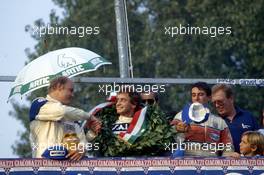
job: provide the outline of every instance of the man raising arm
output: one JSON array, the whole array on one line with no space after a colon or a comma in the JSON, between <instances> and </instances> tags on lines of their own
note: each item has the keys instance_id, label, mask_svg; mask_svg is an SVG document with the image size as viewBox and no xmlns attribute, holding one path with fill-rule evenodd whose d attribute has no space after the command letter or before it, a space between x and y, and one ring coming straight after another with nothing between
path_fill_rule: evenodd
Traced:
<instances>
[{"instance_id":1,"label":"man raising arm","mask_svg":"<svg viewBox=\"0 0 264 175\"><path fill-rule=\"evenodd\" d=\"M86 142L83 132L75 121L84 120L91 120L94 124L93 128L95 133L100 130L101 125L100 121L86 112L80 109L68 106L72 100L73 96L73 82L69 78L65 77L59 77L51 81L48 91L48 94L46 98L39 98L34 101L31 106L30 113L30 128L31 144L33 149L32 158L40 158L45 150L52 146L61 144L64 136L68 133L76 133L81 144L85 144ZM70 150L66 157L72 160L80 160L84 155L84 150L74 149L76 150Z\"/></svg>"}]
</instances>

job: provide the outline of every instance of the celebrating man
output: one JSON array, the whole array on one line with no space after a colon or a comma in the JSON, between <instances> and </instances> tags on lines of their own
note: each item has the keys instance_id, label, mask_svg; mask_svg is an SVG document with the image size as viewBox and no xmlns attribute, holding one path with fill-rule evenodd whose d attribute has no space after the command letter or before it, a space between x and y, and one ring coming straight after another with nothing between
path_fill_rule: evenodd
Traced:
<instances>
[{"instance_id":1,"label":"celebrating man","mask_svg":"<svg viewBox=\"0 0 264 175\"><path fill-rule=\"evenodd\" d=\"M82 147L86 143L84 134L78 125L74 121L85 120L89 119L94 125L91 127L94 132L98 132L101 126L100 121L94 117L91 116L86 112L80 109L68 106L73 98L73 82L69 78L65 77L58 77L53 80L50 84L48 90L48 94L46 98L38 98L35 100L33 102L30 109L30 131L32 151L32 158L41 158L47 150L49 155L52 159L52 156L59 156L65 150L55 150L65 141L64 147L66 145L76 146L76 149L67 148L68 153L65 157L71 160L80 160L84 156L85 150L77 145L83 144ZM70 141L75 144L67 144Z\"/></svg>"},{"instance_id":2,"label":"celebrating man","mask_svg":"<svg viewBox=\"0 0 264 175\"><path fill-rule=\"evenodd\" d=\"M97 154L105 156L127 156L162 155L164 152L164 144L170 142L172 138L169 125L167 123L161 116L164 115L154 106L147 106L142 108L140 104L140 95L129 88L124 88L117 94L116 103L109 107L109 106L100 110L96 115L101 118L102 124L102 129L99 135L93 140L100 143L100 149Z\"/></svg>"}]
</instances>

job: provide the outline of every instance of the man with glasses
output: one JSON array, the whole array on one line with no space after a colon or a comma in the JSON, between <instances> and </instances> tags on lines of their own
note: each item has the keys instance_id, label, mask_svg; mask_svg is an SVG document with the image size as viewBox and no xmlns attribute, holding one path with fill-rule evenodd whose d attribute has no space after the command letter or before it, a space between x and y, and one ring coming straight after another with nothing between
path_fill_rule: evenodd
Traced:
<instances>
[{"instance_id":1,"label":"man with glasses","mask_svg":"<svg viewBox=\"0 0 264 175\"><path fill-rule=\"evenodd\" d=\"M142 103L145 105L154 105L158 104L158 94L153 92L144 92L140 94Z\"/></svg>"},{"instance_id":2,"label":"man with glasses","mask_svg":"<svg viewBox=\"0 0 264 175\"><path fill-rule=\"evenodd\" d=\"M226 122L228 126L232 136L234 147L236 152L240 153L239 144L240 143L242 134L246 131L255 130L259 129L259 127L255 119L251 113L249 111L243 110L236 106L234 104L235 99L234 98L234 94L231 87L229 85L223 84L218 84L212 87L212 101L214 105L214 106L218 113Z\"/></svg>"}]
</instances>

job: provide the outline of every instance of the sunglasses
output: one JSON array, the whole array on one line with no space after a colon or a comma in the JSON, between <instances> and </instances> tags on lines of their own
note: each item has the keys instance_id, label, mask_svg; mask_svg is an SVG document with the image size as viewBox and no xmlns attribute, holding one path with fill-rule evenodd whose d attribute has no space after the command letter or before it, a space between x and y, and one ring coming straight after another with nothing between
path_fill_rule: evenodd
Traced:
<instances>
[{"instance_id":1,"label":"sunglasses","mask_svg":"<svg viewBox=\"0 0 264 175\"><path fill-rule=\"evenodd\" d=\"M153 105L155 101L154 99L144 99L141 101L145 104Z\"/></svg>"},{"instance_id":2,"label":"sunglasses","mask_svg":"<svg viewBox=\"0 0 264 175\"><path fill-rule=\"evenodd\" d=\"M220 106L224 106L225 105L225 101L223 100L218 100L211 102L215 105L213 106L219 105Z\"/></svg>"}]
</instances>

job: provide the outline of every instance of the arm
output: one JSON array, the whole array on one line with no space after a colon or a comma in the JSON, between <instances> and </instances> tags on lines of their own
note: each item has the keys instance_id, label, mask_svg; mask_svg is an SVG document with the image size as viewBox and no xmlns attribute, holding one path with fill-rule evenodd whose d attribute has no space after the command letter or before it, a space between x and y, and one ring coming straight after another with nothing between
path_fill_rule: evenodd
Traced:
<instances>
[{"instance_id":1,"label":"arm","mask_svg":"<svg viewBox=\"0 0 264 175\"><path fill-rule=\"evenodd\" d=\"M182 121L182 112L178 112L180 113L177 113L173 120L172 120L170 124L174 126L172 127L175 127L176 131L180 132L184 132L183 133L188 131L190 128L190 126L186 124L186 123Z\"/></svg>"},{"instance_id":2,"label":"arm","mask_svg":"<svg viewBox=\"0 0 264 175\"><path fill-rule=\"evenodd\" d=\"M91 124L91 130L96 133L97 133L100 131L101 127L101 122L96 117L92 116L88 113L80 109L64 105L60 104L62 103L54 102L48 102L43 106L41 107L39 112L37 116L36 115L36 119L44 121L72 121L89 120L89 121Z\"/></svg>"},{"instance_id":3,"label":"arm","mask_svg":"<svg viewBox=\"0 0 264 175\"><path fill-rule=\"evenodd\" d=\"M226 157L235 158L237 159L241 157L242 156L238 153L236 152L232 152L228 154L226 154Z\"/></svg>"},{"instance_id":4,"label":"arm","mask_svg":"<svg viewBox=\"0 0 264 175\"><path fill-rule=\"evenodd\" d=\"M46 121L61 121L59 120L72 121L85 120L90 119L90 115L86 112L80 109L64 105L60 104L62 103L54 102L47 102L46 104L41 107L39 112L37 116L36 115L36 119Z\"/></svg>"}]
</instances>

